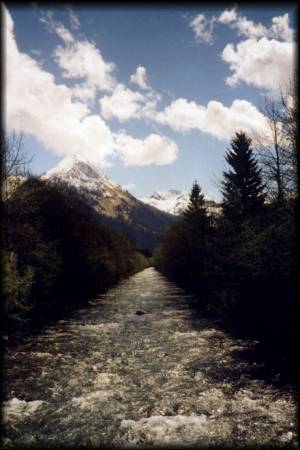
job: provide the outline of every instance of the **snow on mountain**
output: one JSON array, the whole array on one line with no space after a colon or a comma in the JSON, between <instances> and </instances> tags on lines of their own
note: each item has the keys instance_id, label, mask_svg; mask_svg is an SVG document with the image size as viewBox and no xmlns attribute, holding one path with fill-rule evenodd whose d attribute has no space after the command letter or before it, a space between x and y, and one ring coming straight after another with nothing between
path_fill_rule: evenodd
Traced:
<instances>
[{"instance_id":1,"label":"snow on mountain","mask_svg":"<svg viewBox=\"0 0 300 450\"><path fill-rule=\"evenodd\" d=\"M100 190L104 196L111 196L113 191L122 191L121 186L111 181L106 175L102 174L94 167L85 158L78 154L69 154L52 169L47 172L44 176L46 178L50 178L57 177L78 188L89 190Z\"/></svg>"},{"instance_id":2,"label":"snow on mountain","mask_svg":"<svg viewBox=\"0 0 300 450\"><path fill-rule=\"evenodd\" d=\"M150 197L146 197L141 199L143 202L163 211L175 215L180 215L186 208L189 202L190 194L189 192L181 191L172 189L167 191L155 191ZM206 198L205 201L207 209L208 214L215 215L219 215L221 212L221 207L215 202Z\"/></svg>"},{"instance_id":3,"label":"snow on mountain","mask_svg":"<svg viewBox=\"0 0 300 450\"><path fill-rule=\"evenodd\" d=\"M145 203L155 207L162 211L167 212L174 215L179 215L185 210L188 203L190 194L186 192L171 189L171 190L160 192L155 191L150 197L145 197L140 199Z\"/></svg>"},{"instance_id":4,"label":"snow on mountain","mask_svg":"<svg viewBox=\"0 0 300 450\"><path fill-rule=\"evenodd\" d=\"M60 179L75 187L83 194L86 200L102 217L110 225L123 232L133 241L138 248L147 248L153 250L159 238L162 229L172 220L171 216L148 205L137 199L125 189L112 181L105 175L100 172L83 157L76 154L72 154L67 156L54 167L41 177L45 179Z\"/></svg>"}]
</instances>

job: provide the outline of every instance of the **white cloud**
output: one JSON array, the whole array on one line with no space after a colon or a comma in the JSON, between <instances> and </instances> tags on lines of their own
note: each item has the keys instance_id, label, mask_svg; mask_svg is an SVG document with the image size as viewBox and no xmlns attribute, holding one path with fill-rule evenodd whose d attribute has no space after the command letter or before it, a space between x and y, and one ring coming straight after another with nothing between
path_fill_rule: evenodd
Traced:
<instances>
[{"instance_id":1,"label":"white cloud","mask_svg":"<svg viewBox=\"0 0 300 450\"><path fill-rule=\"evenodd\" d=\"M137 67L136 71L130 78L130 82L135 84L139 86L142 89L146 89L144 90L151 89L148 83L146 68L143 66L141 65Z\"/></svg>"},{"instance_id":2,"label":"white cloud","mask_svg":"<svg viewBox=\"0 0 300 450\"><path fill-rule=\"evenodd\" d=\"M72 29L77 30L80 28L80 22L78 18L75 14L73 10L69 7L67 7L68 13L69 11L69 16L70 22Z\"/></svg>"},{"instance_id":3,"label":"white cloud","mask_svg":"<svg viewBox=\"0 0 300 450\"><path fill-rule=\"evenodd\" d=\"M210 101L206 107L185 99L179 98L166 107L164 111L157 114L156 117L157 122L167 125L176 131L186 132L194 129L203 132L208 133L219 139L230 139L233 134L239 130L243 130L251 136L254 132L265 130L265 121L264 117L250 102L243 100L235 100L230 107L226 107L221 103L217 101Z\"/></svg>"},{"instance_id":4,"label":"white cloud","mask_svg":"<svg viewBox=\"0 0 300 450\"><path fill-rule=\"evenodd\" d=\"M236 8L234 7L235 8L225 10L222 12L218 18L218 22L225 24L229 24L236 21L237 17Z\"/></svg>"},{"instance_id":5,"label":"white cloud","mask_svg":"<svg viewBox=\"0 0 300 450\"><path fill-rule=\"evenodd\" d=\"M289 16L287 13L282 16L274 17L272 21L271 33L273 37L282 39L289 42L293 41L294 37L294 31L291 27L290 29L289 20Z\"/></svg>"},{"instance_id":6,"label":"white cloud","mask_svg":"<svg viewBox=\"0 0 300 450\"><path fill-rule=\"evenodd\" d=\"M96 90L95 86L92 86L87 83L83 83L81 84L77 84L74 86L70 87L72 94L73 98L87 103L89 102L93 103L94 100L96 95L97 90Z\"/></svg>"},{"instance_id":7,"label":"white cloud","mask_svg":"<svg viewBox=\"0 0 300 450\"><path fill-rule=\"evenodd\" d=\"M107 95L102 97L99 101L102 116L106 119L117 118L121 123L131 119L152 118L155 114L155 108L161 97L153 91L150 91L144 94L130 89L120 82L110 96Z\"/></svg>"},{"instance_id":8,"label":"white cloud","mask_svg":"<svg viewBox=\"0 0 300 450\"><path fill-rule=\"evenodd\" d=\"M59 37L66 43L71 43L75 40L74 39L72 35L69 30L68 31L62 23L58 23L56 26L55 30Z\"/></svg>"},{"instance_id":9,"label":"white cloud","mask_svg":"<svg viewBox=\"0 0 300 450\"><path fill-rule=\"evenodd\" d=\"M126 121L132 118L137 118L140 111L142 105L145 101L145 97L141 93L131 90L124 85L119 83L111 96L103 96L99 101L101 108L101 112L102 116L106 119L110 119L115 116L120 122Z\"/></svg>"},{"instance_id":10,"label":"white cloud","mask_svg":"<svg viewBox=\"0 0 300 450\"><path fill-rule=\"evenodd\" d=\"M219 23L228 25L232 28L238 30L238 35L247 37L248 38L258 38L265 37L270 39L273 38L280 39L286 41L292 41L294 32L290 27L289 22L289 17L288 13L281 16L276 16L272 18L272 26L268 28L260 23L256 23L251 20L248 20L247 17L241 15L236 11L236 7L230 9L224 10L217 19Z\"/></svg>"},{"instance_id":11,"label":"white cloud","mask_svg":"<svg viewBox=\"0 0 300 450\"><path fill-rule=\"evenodd\" d=\"M213 44L213 30L215 19L215 17L212 17L212 19L206 19L204 15L202 14L198 14L200 15L195 16L191 22L190 21L190 25L193 30L194 31L197 42L205 42L209 44Z\"/></svg>"},{"instance_id":12,"label":"white cloud","mask_svg":"<svg viewBox=\"0 0 300 450\"><path fill-rule=\"evenodd\" d=\"M6 104L6 126L8 130L22 131L33 135L49 150L59 155L77 152L87 157L94 162L105 166L114 152L113 137L105 122L98 116L89 116L89 111L86 105L72 100L72 91L67 86L56 84L53 75L43 70L33 58L19 51L13 35L13 23L8 12L6 12L7 23L6 38L6 82L5 86Z\"/></svg>"},{"instance_id":13,"label":"white cloud","mask_svg":"<svg viewBox=\"0 0 300 450\"><path fill-rule=\"evenodd\" d=\"M295 48L295 44L288 42L281 42L274 39L270 40L264 37L258 40L254 39L248 39L239 43L235 46L232 44L227 44L222 53L222 59L229 64L230 70L234 73L225 80L228 85L233 86L242 81L260 88L276 89L283 88L288 82L292 75L294 70Z\"/></svg>"},{"instance_id":14,"label":"white cloud","mask_svg":"<svg viewBox=\"0 0 300 450\"><path fill-rule=\"evenodd\" d=\"M155 118L157 122L166 125L170 126L173 130L182 132L189 131L192 129L200 129L201 125L203 122L205 114L205 108L202 106L197 104L193 101L189 101L183 98L179 98L174 101L166 107L164 111L157 113Z\"/></svg>"},{"instance_id":15,"label":"white cloud","mask_svg":"<svg viewBox=\"0 0 300 450\"><path fill-rule=\"evenodd\" d=\"M286 80L291 76L291 72L284 78L285 62L289 70L291 66L291 57L294 35L294 31L290 26L288 13L280 16L276 16L272 18L272 25L268 27L260 23L257 23L238 13L236 7L225 9L218 17L214 16L207 18L202 13L194 17L190 24L194 32L197 41L212 44L214 41L214 29L216 25L226 25L235 30L239 36L244 36L247 40L241 42L238 46L246 42L244 46L249 48L252 41L254 50L249 52L246 56L254 55L256 51L259 53L252 68L250 70L251 60L233 56L233 44L228 44L225 48L222 55L223 60L231 64L231 69L235 72L233 76L228 78L228 84L233 85L239 80L245 81L258 87L273 89L275 84ZM266 77L259 72L262 67L264 73L268 71L267 79L264 83L260 80ZM281 63L278 58L286 51L287 53ZM271 81L273 68L275 71L275 79ZM236 63L235 59L240 59L239 63ZM229 61L227 61L227 55L229 55ZM280 45L287 43L289 45Z\"/></svg>"},{"instance_id":16,"label":"white cloud","mask_svg":"<svg viewBox=\"0 0 300 450\"><path fill-rule=\"evenodd\" d=\"M53 16L53 12L49 10L41 16L39 20L45 25L47 30L51 33L55 33L66 43L71 43L75 40L74 39L70 31L66 29L64 25L60 22L54 21Z\"/></svg>"},{"instance_id":17,"label":"white cloud","mask_svg":"<svg viewBox=\"0 0 300 450\"><path fill-rule=\"evenodd\" d=\"M18 49L13 31L13 21L7 9L3 6L4 14L6 55L4 92L5 96L5 119L4 123L6 131L22 132L32 135L50 151L62 156L69 154L78 153L93 163L104 167L111 164L112 160L118 156L128 165L169 164L176 158L177 150L176 144L169 139L161 136L150 135L144 139L135 139L125 133L113 133L100 115L91 114L87 104L81 101L74 101L74 88L61 84L56 84L54 76L41 68L36 60Z\"/></svg>"},{"instance_id":18,"label":"white cloud","mask_svg":"<svg viewBox=\"0 0 300 450\"><path fill-rule=\"evenodd\" d=\"M48 10L40 17L40 21L45 25L48 32L57 34L64 41L64 46L58 45L54 51L54 59L62 70L62 75L68 79L82 79L82 83L76 85L73 89L73 97L83 101L92 101L94 100L98 90L107 91L112 91L116 83L113 73L115 69L115 64L110 62L105 61L99 49L97 49L94 43L87 40L78 40L73 35L62 23L54 20L52 11ZM80 22L70 7L66 6L68 10L72 29L78 29L80 26Z\"/></svg>"},{"instance_id":19,"label":"white cloud","mask_svg":"<svg viewBox=\"0 0 300 450\"><path fill-rule=\"evenodd\" d=\"M293 75L296 45L293 41L294 34L294 30L290 27L288 14L272 17L272 26L266 27L260 23L256 23L239 14L235 8L224 10L217 19L218 23L226 24L237 31L240 36L247 37L236 45L232 44L227 44L224 49L221 56L224 61L229 64L230 70L234 73L226 79L226 83L231 86L235 86L240 80L254 86L275 91L284 87Z\"/></svg>"},{"instance_id":20,"label":"white cloud","mask_svg":"<svg viewBox=\"0 0 300 450\"><path fill-rule=\"evenodd\" d=\"M260 37L268 35L268 29L260 23L256 23L248 19L244 16L239 15L236 11L236 7L223 11L218 18L218 23L226 24L233 28L237 30L239 35L243 35L247 37Z\"/></svg>"},{"instance_id":21,"label":"white cloud","mask_svg":"<svg viewBox=\"0 0 300 450\"><path fill-rule=\"evenodd\" d=\"M63 70L63 76L68 79L79 78L84 80L87 85L94 88L105 91L111 91L115 85L115 80L112 73L115 69L115 64L104 60L100 51L94 44L88 41L76 41L64 47L58 45L54 52L55 59L60 68Z\"/></svg>"},{"instance_id":22,"label":"white cloud","mask_svg":"<svg viewBox=\"0 0 300 450\"><path fill-rule=\"evenodd\" d=\"M166 137L155 134L150 134L146 139L137 139L127 135L123 132L115 133L115 139L117 151L125 166L142 166L154 164L157 165L164 165L172 163L176 160L178 152L178 148L175 142Z\"/></svg>"}]
</instances>

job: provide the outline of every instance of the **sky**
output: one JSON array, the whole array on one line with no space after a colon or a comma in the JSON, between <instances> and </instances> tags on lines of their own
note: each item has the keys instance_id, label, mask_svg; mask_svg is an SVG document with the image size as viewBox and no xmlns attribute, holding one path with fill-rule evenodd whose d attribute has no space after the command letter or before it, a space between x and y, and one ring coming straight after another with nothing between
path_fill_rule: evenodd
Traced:
<instances>
[{"instance_id":1,"label":"sky","mask_svg":"<svg viewBox=\"0 0 300 450\"><path fill-rule=\"evenodd\" d=\"M4 105L6 133L22 132L24 136L24 150L29 157L33 156L29 168L32 173L38 175L54 167L67 154L80 154L110 178L127 189L138 198L149 196L152 192L173 189L189 191L196 178L207 198L221 200L219 185L226 166L224 156L234 132L242 130L252 137L266 132L266 122L261 110L265 95L277 95L286 85L293 74L296 50L296 26L297 4L288 2L253 5L227 3L169 7L105 6L74 4L50 6L34 3L23 6L12 2L2 5L5 57Z\"/></svg>"}]
</instances>

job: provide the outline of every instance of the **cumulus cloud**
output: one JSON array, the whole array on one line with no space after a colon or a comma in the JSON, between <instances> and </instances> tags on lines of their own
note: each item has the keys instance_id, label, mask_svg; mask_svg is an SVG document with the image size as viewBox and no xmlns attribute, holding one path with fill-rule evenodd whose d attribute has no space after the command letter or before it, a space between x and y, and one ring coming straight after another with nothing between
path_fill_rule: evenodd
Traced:
<instances>
[{"instance_id":1,"label":"cumulus cloud","mask_svg":"<svg viewBox=\"0 0 300 450\"><path fill-rule=\"evenodd\" d=\"M226 83L231 86L236 85L240 80L260 88L274 89L283 88L288 82L292 75L294 70L295 48L295 44L288 42L281 42L274 39L268 39L264 37L258 40L254 39L248 39L239 43L235 46L232 44L227 44L222 53L222 58L229 66L233 74L226 79Z\"/></svg>"},{"instance_id":2,"label":"cumulus cloud","mask_svg":"<svg viewBox=\"0 0 300 450\"><path fill-rule=\"evenodd\" d=\"M218 17L207 18L202 14L197 15L190 23L198 42L205 42L212 44L214 39L213 30L216 25L226 25L236 30L238 35L246 38L235 45L231 43L226 45L221 54L223 61L229 64L232 75L226 78L226 83L231 86L235 86L240 81L261 88L272 90L282 89L293 76L296 45L294 41L294 30L290 27L288 14L273 17L271 26L268 27L260 23L257 23L238 13L237 7L224 10Z\"/></svg>"},{"instance_id":3,"label":"cumulus cloud","mask_svg":"<svg viewBox=\"0 0 300 450\"><path fill-rule=\"evenodd\" d=\"M13 33L13 22L10 15L6 10L6 68L5 87L6 101L5 120L7 129L32 134L49 150L63 156L69 153L78 152L88 157L91 161L105 165L114 151L113 144L113 136L104 121L98 116L89 116L89 111L86 105L72 100L72 92L67 86L56 84L53 76L48 72L44 71L34 59L26 54L19 51Z\"/></svg>"},{"instance_id":4,"label":"cumulus cloud","mask_svg":"<svg viewBox=\"0 0 300 450\"><path fill-rule=\"evenodd\" d=\"M233 134L238 130L242 130L251 135L255 132L266 129L266 124L264 116L250 102L243 100L234 100L231 106L227 107L217 101L211 101L205 106L196 103L182 98L179 98L166 107L165 110L157 114L156 121L162 124L167 125L176 131L185 132L195 129L210 134L219 139L230 139Z\"/></svg>"},{"instance_id":5,"label":"cumulus cloud","mask_svg":"<svg viewBox=\"0 0 300 450\"><path fill-rule=\"evenodd\" d=\"M97 89L92 84L92 86L85 82L81 84L76 84L70 88L72 95L73 98L81 101L87 103L92 103L94 102L97 91Z\"/></svg>"},{"instance_id":6,"label":"cumulus cloud","mask_svg":"<svg viewBox=\"0 0 300 450\"><path fill-rule=\"evenodd\" d=\"M293 40L294 31L290 28L289 21L289 16L287 13L281 16L272 17L272 23L271 27L266 27L260 23L256 23L246 17L241 15L237 11L235 6L234 8L225 10L221 13L217 19L219 23L228 25L232 28L237 30L238 35L247 37L248 38L259 38L263 37L280 39L289 42Z\"/></svg>"},{"instance_id":7,"label":"cumulus cloud","mask_svg":"<svg viewBox=\"0 0 300 450\"><path fill-rule=\"evenodd\" d=\"M236 11L236 8L232 8L231 10L226 10L222 12L218 18L218 23L226 24L233 28L237 30L239 35L243 35L247 37L257 37L266 36L268 33L268 29L260 23L256 23L248 19L244 16L239 15Z\"/></svg>"},{"instance_id":8,"label":"cumulus cloud","mask_svg":"<svg viewBox=\"0 0 300 450\"><path fill-rule=\"evenodd\" d=\"M282 39L289 42L293 41L294 37L294 30L290 27L289 22L289 17L287 13L282 16L275 17L272 19L272 23L271 32L273 37Z\"/></svg>"},{"instance_id":9,"label":"cumulus cloud","mask_svg":"<svg viewBox=\"0 0 300 450\"><path fill-rule=\"evenodd\" d=\"M257 38L265 37L269 39L277 39L289 42L293 41L294 37L294 31L290 26L288 13L281 16L276 16L272 18L272 25L268 27L260 23L255 22L242 15L237 12L237 6L229 9L225 9L219 16L213 16L209 19L202 14L196 15L190 23L190 25L194 32L196 40L199 42L205 42L209 44L213 44L214 38L213 32L216 25L226 25L236 30L238 35L248 38Z\"/></svg>"},{"instance_id":10,"label":"cumulus cloud","mask_svg":"<svg viewBox=\"0 0 300 450\"><path fill-rule=\"evenodd\" d=\"M98 91L112 91L116 83L114 76L115 64L110 62L105 61L99 49L97 49L94 43L87 40L77 40L74 36L61 22L55 21L51 10L46 10L39 19L45 26L48 32L57 34L62 40L64 45L58 45L54 51L54 57L57 64L62 70L62 75L68 79L82 79L81 84L77 84L73 90L73 97L83 101L93 101ZM77 30L81 24L71 8L67 6L72 29Z\"/></svg>"},{"instance_id":11,"label":"cumulus cloud","mask_svg":"<svg viewBox=\"0 0 300 450\"><path fill-rule=\"evenodd\" d=\"M194 32L197 42L205 42L209 44L212 44L214 39L213 38L213 31L215 19L215 17L210 18L212 19L207 19L203 14L199 14L192 19L194 20L191 20L190 25Z\"/></svg>"},{"instance_id":12,"label":"cumulus cloud","mask_svg":"<svg viewBox=\"0 0 300 450\"><path fill-rule=\"evenodd\" d=\"M126 121L132 118L137 118L142 106L145 101L145 97L141 93L131 90L121 83L119 83L111 96L103 96L100 100L101 112L102 116L106 119L110 119L115 116L120 122Z\"/></svg>"},{"instance_id":13,"label":"cumulus cloud","mask_svg":"<svg viewBox=\"0 0 300 450\"><path fill-rule=\"evenodd\" d=\"M189 131L192 129L200 129L201 124L203 121L205 114L205 108L202 106L197 104L193 101L189 101L183 98L179 98L174 101L169 105L162 112L158 112L155 118L157 122L166 125L170 126L173 130L182 132Z\"/></svg>"},{"instance_id":14,"label":"cumulus cloud","mask_svg":"<svg viewBox=\"0 0 300 450\"><path fill-rule=\"evenodd\" d=\"M238 19L237 18L236 8L234 7L235 8L225 10L222 12L218 18L218 22L225 24L229 24L234 22Z\"/></svg>"},{"instance_id":15,"label":"cumulus cloud","mask_svg":"<svg viewBox=\"0 0 300 450\"><path fill-rule=\"evenodd\" d=\"M42 14L39 20L44 24L48 32L57 34L64 42L64 46L58 45L54 51L54 57L57 64L62 70L62 75L68 79L82 79L81 84L76 84L73 90L73 97L83 101L93 101L98 91L112 91L116 83L113 73L116 67L114 63L105 61L99 49L97 49L94 43L87 40L77 40L74 36L62 23L54 20L53 11L48 10ZM69 13L69 17L72 29L77 30L80 26L79 20L70 7L65 6Z\"/></svg>"},{"instance_id":16,"label":"cumulus cloud","mask_svg":"<svg viewBox=\"0 0 300 450\"><path fill-rule=\"evenodd\" d=\"M176 160L178 152L178 148L175 142L167 137L155 134L150 134L146 139L137 139L130 136L123 132L119 132L115 136L117 151L125 166L133 166L131 165L141 166L154 164L155 165L164 165L172 163Z\"/></svg>"},{"instance_id":17,"label":"cumulus cloud","mask_svg":"<svg viewBox=\"0 0 300 450\"><path fill-rule=\"evenodd\" d=\"M35 59L28 55L19 51L13 31L14 26L12 18L4 6L5 40L6 47L5 82L4 86L5 98L5 128L8 132L13 130L32 135L50 151L62 156L72 153L77 153L94 163L103 167L110 165L112 160L119 156L128 165L168 164L173 161L177 148L174 142L164 137L151 135L144 139L135 139L124 133L113 133L100 115L91 114L87 104L82 101L74 101L72 88L62 84L57 84L53 75L43 69ZM134 149L130 147L130 143L134 143ZM133 154L136 148L137 155Z\"/></svg>"},{"instance_id":18,"label":"cumulus cloud","mask_svg":"<svg viewBox=\"0 0 300 450\"><path fill-rule=\"evenodd\" d=\"M131 74L130 81L131 83L135 84L141 88L146 90L151 88L148 83L146 69L144 66L141 65L137 67L136 71L132 76Z\"/></svg>"},{"instance_id":19,"label":"cumulus cloud","mask_svg":"<svg viewBox=\"0 0 300 450\"><path fill-rule=\"evenodd\" d=\"M105 119L117 118L121 123L132 119L151 118L155 113L155 108L160 98L159 95L152 91L148 92L144 94L130 89L120 82L110 96L107 95L102 97L99 101L102 115Z\"/></svg>"},{"instance_id":20,"label":"cumulus cloud","mask_svg":"<svg viewBox=\"0 0 300 450\"><path fill-rule=\"evenodd\" d=\"M111 91L115 85L115 79L112 73L116 67L114 63L105 61L99 49L96 48L95 44L88 41L75 41L64 47L60 46L57 46L54 52L54 56L57 63L62 70L62 74L65 78L72 79L76 78L83 79L90 86L105 91Z\"/></svg>"}]
</instances>

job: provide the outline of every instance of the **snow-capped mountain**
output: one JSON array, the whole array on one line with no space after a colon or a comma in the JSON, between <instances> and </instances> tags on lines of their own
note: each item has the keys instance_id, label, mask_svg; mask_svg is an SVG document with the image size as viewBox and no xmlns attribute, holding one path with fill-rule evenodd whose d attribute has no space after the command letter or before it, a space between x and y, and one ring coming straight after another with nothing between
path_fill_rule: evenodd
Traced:
<instances>
[{"instance_id":1,"label":"snow-capped mountain","mask_svg":"<svg viewBox=\"0 0 300 450\"><path fill-rule=\"evenodd\" d=\"M102 174L95 168L83 157L77 154L70 154L60 161L57 166L50 170L44 175L46 178L57 177L61 178L77 188L84 188L89 190L98 189L100 188L104 195L109 195L111 190L120 189L122 187L118 185L110 180L106 175Z\"/></svg>"},{"instance_id":2,"label":"snow-capped mountain","mask_svg":"<svg viewBox=\"0 0 300 450\"><path fill-rule=\"evenodd\" d=\"M147 248L151 250L155 247L163 228L172 220L172 216L140 201L119 185L110 180L108 177L100 172L84 158L81 155L73 154L67 156L55 167L42 176L44 179L60 179L75 187L83 194L87 201L99 214L103 220L127 235L134 243L139 248Z\"/></svg>"},{"instance_id":3,"label":"snow-capped mountain","mask_svg":"<svg viewBox=\"0 0 300 450\"><path fill-rule=\"evenodd\" d=\"M167 191L155 191L150 197L146 197L141 199L144 203L148 204L162 211L175 215L180 215L186 208L189 202L190 193L182 191L172 189ZM212 200L205 199L208 215L218 215L221 211L221 207L217 203Z\"/></svg>"},{"instance_id":4,"label":"snow-capped mountain","mask_svg":"<svg viewBox=\"0 0 300 450\"><path fill-rule=\"evenodd\" d=\"M155 192L149 197L142 198L141 200L145 203L155 207L161 210L169 213L174 215L178 215L182 213L186 208L189 201L190 194L186 192L181 191L172 189L167 191L161 192Z\"/></svg>"},{"instance_id":5,"label":"snow-capped mountain","mask_svg":"<svg viewBox=\"0 0 300 450\"><path fill-rule=\"evenodd\" d=\"M75 187L85 194L98 212L102 213L111 217L117 217L117 209L122 203L131 204L133 201L133 197L119 185L113 182L105 175L101 173L94 167L83 157L77 154L70 154L60 161L57 166L47 172L44 176L44 178L59 178L65 181L69 184Z\"/></svg>"}]
</instances>

